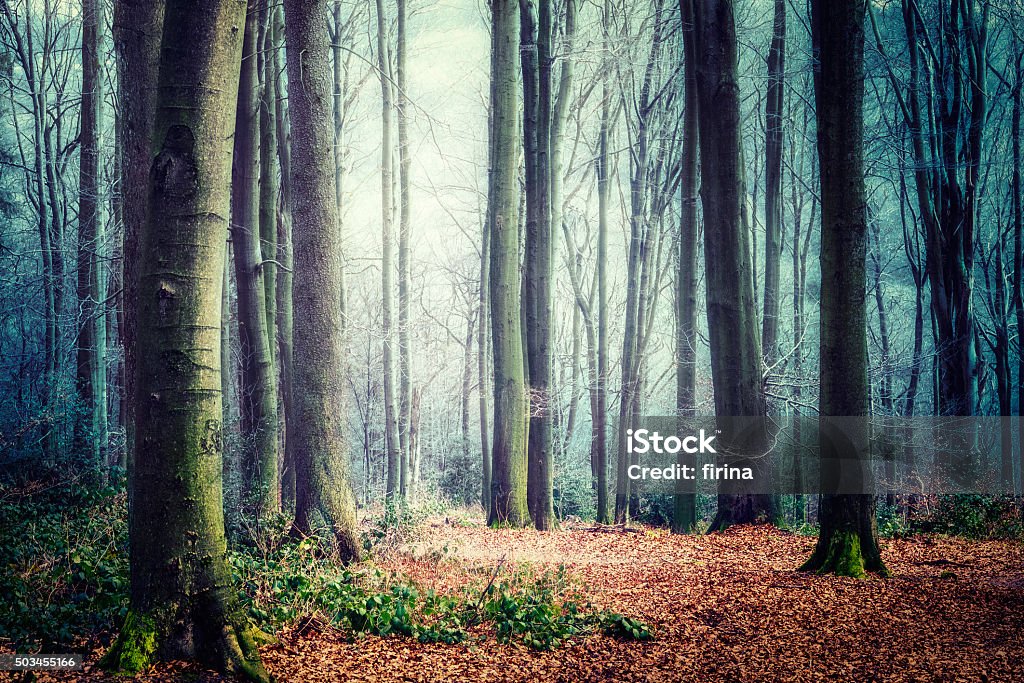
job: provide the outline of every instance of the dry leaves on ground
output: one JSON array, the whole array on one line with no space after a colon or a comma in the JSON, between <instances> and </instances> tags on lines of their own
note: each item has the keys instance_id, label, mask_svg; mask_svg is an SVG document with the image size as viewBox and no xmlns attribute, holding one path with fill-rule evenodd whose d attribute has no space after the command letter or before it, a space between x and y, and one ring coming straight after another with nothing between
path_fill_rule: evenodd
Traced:
<instances>
[{"instance_id":1,"label":"dry leaves on ground","mask_svg":"<svg viewBox=\"0 0 1024 683\"><path fill-rule=\"evenodd\" d=\"M883 542L884 557L895 578L859 580L801 574L793 571L810 552L815 540L764 527L741 527L709 536L674 536L658 529L638 533L593 533L581 528L545 532L424 525L412 543L387 559L382 566L437 591L457 591L489 571L505 556L512 567L526 565L539 570L564 565L581 592L596 606L639 618L655 627L654 642L633 642L597 635L575 640L549 653L487 640L456 645L424 644L403 637L350 639L343 633L312 628L287 634L261 651L268 670L280 681L622 681L1024 681L1024 544L923 537ZM217 676L186 668L161 666L147 680L220 680Z\"/></svg>"}]
</instances>

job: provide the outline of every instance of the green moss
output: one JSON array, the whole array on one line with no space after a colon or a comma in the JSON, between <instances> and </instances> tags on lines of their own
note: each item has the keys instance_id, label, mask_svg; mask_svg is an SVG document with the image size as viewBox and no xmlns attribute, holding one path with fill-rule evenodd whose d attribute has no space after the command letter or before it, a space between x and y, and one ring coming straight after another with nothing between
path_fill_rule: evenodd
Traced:
<instances>
[{"instance_id":1,"label":"green moss","mask_svg":"<svg viewBox=\"0 0 1024 683\"><path fill-rule=\"evenodd\" d=\"M99 667L119 673L132 675L149 668L157 648L157 632L155 622L149 617L130 611L114 644L99 662Z\"/></svg>"},{"instance_id":2,"label":"green moss","mask_svg":"<svg viewBox=\"0 0 1024 683\"><path fill-rule=\"evenodd\" d=\"M866 577L865 562L858 534L852 531L835 531L832 536L824 552L820 542L811 558L800 567L797 571L815 571L819 574L828 574L856 578L862 578Z\"/></svg>"}]
</instances>

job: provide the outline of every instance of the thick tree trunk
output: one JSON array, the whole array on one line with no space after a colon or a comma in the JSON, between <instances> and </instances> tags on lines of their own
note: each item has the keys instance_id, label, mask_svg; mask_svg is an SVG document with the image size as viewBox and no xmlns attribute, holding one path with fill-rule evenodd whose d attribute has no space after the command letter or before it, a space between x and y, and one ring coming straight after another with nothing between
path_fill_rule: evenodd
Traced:
<instances>
[{"instance_id":1,"label":"thick tree trunk","mask_svg":"<svg viewBox=\"0 0 1024 683\"><path fill-rule=\"evenodd\" d=\"M516 4L511 0L491 0L492 37L490 91L491 117L492 122L488 198L488 226L491 231L489 289L492 330L494 393L493 420L492 472L488 524L494 526L524 526L530 522L527 500L527 433L529 421L529 401L526 387L520 309L519 234L517 213L519 204L517 127L518 87L516 60L520 48Z\"/></svg>"},{"instance_id":2,"label":"thick tree trunk","mask_svg":"<svg viewBox=\"0 0 1024 683\"><path fill-rule=\"evenodd\" d=\"M169 1L161 50L154 140L159 151L152 162L147 219L143 229L138 303L137 356L150 362L138 365L136 446L130 485L131 604L125 623L105 662L108 666L137 673L145 670L153 659L196 659L224 671L243 674L255 680L268 680L232 582L226 560L221 479L222 442L220 369L221 302L231 171L231 139L238 84L245 5L244 1L206 3Z\"/></svg>"},{"instance_id":3,"label":"thick tree trunk","mask_svg":"<svg viewBox=\"0 0 1024 683\"><path fill-rule=\"evenodd\" d=\"M697 304L697 264L698 138L698 109L696 89L696 61L693 0L680 0L683 36L684 110L680 188L681 204L677 284L677 324L676 335L677 367L676 408L679 419L679 434L686 433L686 418L696 415L696 352L698 341L696 326ZM696 493L676 491L671 530L676 533L688 533L696 523Z\"/></svg>"},{"instance_id":4,"label":"thick tree trunk","mask_svg":"<svg viewBox=\"0 0 1024 683\"><path fill-rule=\"evenodd\" d=\"M695 0L697 62L696 77L700 131L701 194L703 207L707 310L716 414L724 442L733 452L754 455L765 453L767 440L762 430L750 430L742 441L734 442L730 427L733 418L764 419L766 408L761 375L761 356L751 269L749 235L743 216L745 200L743 188L736 39L733 0ZM724 484L719 489L718 510L710 528L716 531L736 523L750 523L775 517L770 496L733 493ZM743 461L745 466L763 467L759 461Z\"/></svg>"},{"instance_id":5,"label":"thick tree trunk","mask_svg":"<svg viewBox=\"0 0 1024 683\"><path fill-rule=\"evenodd\" d=\"M260 107L258 92L258 34L259 2L250 0L247 12L235 124L232 176L231 235L237 294L237 311L241 361L240 403L243 447L242 451L243 499L250 511L260 517L280 510L277 455L278 429L275 376L270 348L262 252L260 242L260 192L259 129Z\"/></svg>"},{"instance_id":6,"label":"thick tree trunk","mask_svg":"<svg viewBox=\"0 0 1024 683\"><path fill-rule=\"evenodd\" d=\"M100 289L101 273L101 215L99 201L99 135L103 96L99 60L99 50L102 15L100 4L95 0L84 0L82 7L82 91L80 109L80 156L77 271L77 293L79 313L76 364L76 385L79 413L75 422L76 455L86 461L90 467L97 468L104 464L106 433L105 372L105 316Z\"/></svg>"},{"instance_id":7,"label":"thick tree trunk","mask_svg":"<svg viewBox=\"0 0 1024 683\"><path fill-rule=\"evenodd\" d=\"M382 199L382 276L383 394L385 418L385 440L387 456L387 476L386 493L390 501L404 492L402 486L403 460L396 415L394 352L394 316L393 312L394 290L393 278L394 274L393 163L394 152L392 138L393 92L385 18L382 0L376 0L377 20L377 64L382 95L381 189Z\"/></svg>"},{"instance_id":8,"label":"thick tree trunk","mask_svg":"<svg viewBox=\"0 0 1024 683\"><path fill-rule=\"evenodd\" d=\"M332 534L342 560L357 559L361 545L357 534L355 502L348 481L346 384L344 380L345 344L341 312L339 308L342 264L333 185L335 169L332 152L330 51L325 1L285 0L288 80L303 86L292 89L288 103L291 120L291 162L294 269L293 304L294 321L292 394L295 428L289 431L289 440L293 442L296 473L296 530L310 534L325 527Z\"/></svg>"},{"instance_id":9,"label":"thick tree trunk","mask_svg":"<svg viewBox=\"0 0 1024 683\"><path fill-rule=\"evenodd\" d=\"M812 40L821 65L814 75L818 152L821 181L821 262L822 282L820 310L820 415L864 418L851 437L851 447L844 449L829 441L822 429L821 457L859 458L869 450L869 391L867 367L866 308L867 207L864 180L864 136L863 125L864 69L863 61L865 0L812 0ZM821 529L814 553L800 569L858 577L868 570L885 574L878 543L874 496L822 494L820 505Z\"/></svg>"},{"instance_id":10,"label":"thick tree trunk","mask_svg":"<svg viewBox=\"0 0 1024 683\"><path fill-rule=\"evenodd\" d=\"M120 339L123 352L124 384L121 388L121 418L125 428L125 451L121 465L128 466L135 441L134 434L136 359L136 317L135 304L138 288L139 240L145 218L149 175L152 131L156 101L156 89L149 86L157 80L164 9L164 3L142 2L134 0L116 0L113 22L113 35L117 61L119 98L116 124L120 143L120 166L124 222L122 254L122 293L119 299L122 319Z\"/></svg>"}]
</instances>

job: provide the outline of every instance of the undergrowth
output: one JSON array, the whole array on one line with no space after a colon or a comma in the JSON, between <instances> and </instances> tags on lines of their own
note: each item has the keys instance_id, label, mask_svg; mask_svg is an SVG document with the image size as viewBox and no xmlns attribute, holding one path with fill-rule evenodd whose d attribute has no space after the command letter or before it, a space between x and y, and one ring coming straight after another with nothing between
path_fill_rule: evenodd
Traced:
<instances>
[{"instance_id":1,"label":"undergrowth","mask_svg":"<svg viewBox=\"0 0 1024 683\"><path fill-rule=\"evenodd\" d=\"M255 623L264 630L273 633L309 618L318 618L356 637L402 635L427 643L456 643L493 636L501 643L518 643L540 650L554 649L572 637L598 632L629 639L649 640L653 633L644 623L609 611L598 610L580 599L571 588L564 567L539 573L522 566L511 568L500 562L485 584L464 587L457 595L437 594L399 576L389 576L369 563L346 567L335 564L319 539L311 537L297 541L284 535L269 554L235 553L231 556L233 572L242 589L241 597Z\"/></svg>"},{"instance_id":2,"label":"undergrowth","mask_svg":"<svg viewBox=\"0 0 1024 683\"><path fill-rule=\"evenodd\" d=\"M601 631L619 637L645 640L651 637L650 628L630 618L591 607L572 590L564 570L540 572L521 566L500 565L454 596L423 589L402 576L386 575L371 560L343 567L320 538L292 538L286 516L279 516L245 528L247 536L232 542L228 558L240 599L253 622L266 632L275 633L310 620L320 620L355 637L368 635L413 637L421 642L455 643L489 638L549 650L573 637ZM106 485L89 485L66 473L44 480L0 483L0 651L57 652L87 648L107 640L123 623L129 603L127 509L123 475ZM369 523L364 529L364 545L372 559L392 553L431 510L398 509L389 521Z\"/></svg>"}]
</instances>

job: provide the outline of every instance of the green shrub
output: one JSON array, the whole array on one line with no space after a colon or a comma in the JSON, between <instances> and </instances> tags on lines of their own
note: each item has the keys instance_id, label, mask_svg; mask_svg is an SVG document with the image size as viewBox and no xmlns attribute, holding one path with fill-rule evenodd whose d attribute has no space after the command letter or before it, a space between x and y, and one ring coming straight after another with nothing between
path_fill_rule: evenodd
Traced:
<instances>
[{"instance_id":1,"label":"green shrub","mask_svg":"<svg viewBox=\"0 0 1024 683\"><path fill-rule=\"evenodd\" d=\"M975 494L940 495L930 514L917 522L915 526L922 530L961 536L974 539L1024 539L1024 522L1019 504L1011 498L987 496Z\"/></svg>"},{"instance_id":2,"label":"green shrub","mask_svg":"<svg viewBox=\"0 0 1024 683\"><path fill-rule=\"evenodd\" d=\"M117 480L108 485L85 485L77 478L52 473L47 480L0 484L0 616L0 640L9 640L15 651L63 651L81 639L110 628L126 614L128 599L128 562L126 504L123 481Z\"/></svg>"}]
</instances>

